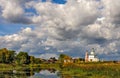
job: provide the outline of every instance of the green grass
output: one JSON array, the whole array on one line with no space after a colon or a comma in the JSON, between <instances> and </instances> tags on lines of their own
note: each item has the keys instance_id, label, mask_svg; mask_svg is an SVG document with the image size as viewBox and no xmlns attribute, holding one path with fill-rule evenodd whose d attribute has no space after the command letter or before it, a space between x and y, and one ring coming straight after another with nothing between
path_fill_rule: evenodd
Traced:
<instances>
[{"instance_id":1,"label":"green grass","mask_svg":"<svg viewBox=\"0 0 120 78\"><path fill-rule=\"evenodd\" d=\"M0 67L0 71L4 71L13 70L21 70L27 68L32 68L30 69L35 68L53 68L59 70L60 68L59 69L59 64L35 64L23 65L9 64L2 64L1 62Z\"/></svg>"},{"instance_id":2,"label":"green grass","mask_svg":"<svg viewBox=\"0 0 120 78\"><path fill-rule=\"evenodd\" d=\"M15 70L22 70L24 68L29 68L29 65L20 65L8 64L0 64L0 71L4 71Z\"/></svg>"},{"instance_id":3,"label":"green grass","mask_svg":"<svg viewBox=\"0 0 120 78\"><path fill-rule=\"evenodd\" d=\"M91 63L89 64L74 64L66 65L61 71L62 74L65 75L70 75L72 77L73 76L87 78L120 78L120 64L108 63L98 64L100 63L96 64L98 63L93 64L95 63Z\"/></svg>"}]
</instances>

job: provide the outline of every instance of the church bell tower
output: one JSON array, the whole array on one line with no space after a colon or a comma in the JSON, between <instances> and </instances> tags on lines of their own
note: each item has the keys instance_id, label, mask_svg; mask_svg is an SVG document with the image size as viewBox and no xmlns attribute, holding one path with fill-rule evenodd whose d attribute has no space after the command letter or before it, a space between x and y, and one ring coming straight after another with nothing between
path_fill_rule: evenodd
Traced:
<instances>
[{"instance_id":1,"label":"church bell tower","mask_svg":"<svg viewBox=\"0 0 120 78\"><path fill-rule=\"evenodd\" d=\"M85 58L85 62L88 62L88 51L86 51Z\"/></svg>"}]
</instances>

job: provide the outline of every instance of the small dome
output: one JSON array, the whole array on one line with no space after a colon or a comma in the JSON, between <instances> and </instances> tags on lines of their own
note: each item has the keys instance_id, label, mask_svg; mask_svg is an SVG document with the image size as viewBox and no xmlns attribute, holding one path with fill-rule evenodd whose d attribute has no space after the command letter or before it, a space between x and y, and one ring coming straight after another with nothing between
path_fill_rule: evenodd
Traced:
<instances>
[{"instance_id":1,"label":"small dome","mask_svg":"<svg viewBox=\"0 0 120 78\"><path fill-rule=\"evenodd\" d=\"M95 50L94 49L93 47L92 50L90 54L93 55L94 55Z\"/></svg>"},{"instance_id":2,"label":"small dome","mask_svg":"<svg viewBox=\"0 0 120 78\"><path fill-rule=\"evenodd\" d=\"M94 52L91 52L91 55L94 55Z\"/></svg>"}]
</instances>

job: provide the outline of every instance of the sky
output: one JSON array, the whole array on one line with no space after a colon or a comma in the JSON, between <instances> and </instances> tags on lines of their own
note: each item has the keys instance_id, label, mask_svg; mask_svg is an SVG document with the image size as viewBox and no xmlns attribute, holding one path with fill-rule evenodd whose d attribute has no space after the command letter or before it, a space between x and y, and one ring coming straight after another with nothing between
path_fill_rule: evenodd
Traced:
<instances>
[{"instance_id":1,"label":"sky","mask_svg":"<svg viewBox=\"0 0 120 78\"><path fill-rule=\"evenodd\" d=\"M100 59L107 60L120 60L120 8L120 4L119 6L120 0L67 0L0 0L0 48L6 48L14 50L18 52L22 51L27 52L31 55L42 58L59 57L59 54L63 53L69 55L73 57L80 57L84 58L84 56L87 49L90 52L92 48L95 48L95 52L98 56Z\"/></svg>"}]
</instances>

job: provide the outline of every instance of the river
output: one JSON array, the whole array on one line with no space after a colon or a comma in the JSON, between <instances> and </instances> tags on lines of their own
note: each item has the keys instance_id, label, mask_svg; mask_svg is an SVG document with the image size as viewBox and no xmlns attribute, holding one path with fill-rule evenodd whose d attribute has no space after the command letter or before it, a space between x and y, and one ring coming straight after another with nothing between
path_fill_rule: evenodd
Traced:
<instances>
[{"instance_id":1,"label":"river","mask_svg":"<svg viewBox=\"0 0 120 78\"><path fill-rule=\"evenodd\" d=\"M50 69L44 69L36 68L34 69L30 69L16 70L4 71L0 71L0 78L60 78L59 75L59 71L58 70L49 68Z\"/></svg>"}]
</instances>

